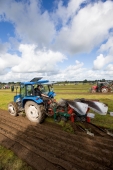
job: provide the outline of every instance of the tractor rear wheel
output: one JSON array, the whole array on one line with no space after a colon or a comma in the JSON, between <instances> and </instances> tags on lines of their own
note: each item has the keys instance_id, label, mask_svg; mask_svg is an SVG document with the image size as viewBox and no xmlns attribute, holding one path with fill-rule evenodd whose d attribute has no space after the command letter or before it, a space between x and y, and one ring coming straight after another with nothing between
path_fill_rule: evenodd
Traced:
<instances>
[{"instance_id":1,"label":"tractor rear wheel","mask_svg":"<svg viewBox=\"0 0 113 170\"><path fill-rule=\"evenodd\" d=\"M13 116L17 116L18 114L18 107L16 103L14 102L10 102L8 105L8 109L9 113Z\"/></svg>"},{"instance_id":2,"label":"tractor rear wheel","mask_svg":"<svg viewBox=\"0 0 113 170\"><path fill-rule=\"evenodd\" d=\"M108 88L105 88L105 87L101 89L101 92L104 93L108 93Z\"/></svg>"},{"instance_id":3,"label":"tractor rear wheel","mask_svg":"<svg viewBox=\"0 0 113 170\"><path fill-rule=\"evenodd\" d=\"M32 122L38 123L42 123L44 121L45 117L45 113L44 106L43 105L39 105L36 103L32 101L27 101L25 105L25 112L28 119Z\"/></svg>"}]
</instances>

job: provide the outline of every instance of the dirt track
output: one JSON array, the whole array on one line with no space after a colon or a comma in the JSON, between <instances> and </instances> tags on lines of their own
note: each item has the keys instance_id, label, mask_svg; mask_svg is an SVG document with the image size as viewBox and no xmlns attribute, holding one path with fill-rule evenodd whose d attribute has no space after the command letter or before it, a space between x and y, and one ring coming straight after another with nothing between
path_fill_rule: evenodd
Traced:
<instances>
[{"instance_id":1,"label":"dirt track","mask_svg":"<svg viewBox=\"0 0 113 170\"><path fill-rule=\"evenodd\" d=\"M49 123L45 123L37 125L31 122L25 117L20 116L16 117L10 116L8 112L0 109L0 143L4 146L11 149L15 153L24 160L35 169L40 170L113 170L113 138L102 131L89 124L85 124L85 128L92 128L93 132L95 136L91 136L86 134L82 129L73 124L72 125L75 131L75 134L70 134L62 130L55 124Z\"/></svg>"}]
</instances>

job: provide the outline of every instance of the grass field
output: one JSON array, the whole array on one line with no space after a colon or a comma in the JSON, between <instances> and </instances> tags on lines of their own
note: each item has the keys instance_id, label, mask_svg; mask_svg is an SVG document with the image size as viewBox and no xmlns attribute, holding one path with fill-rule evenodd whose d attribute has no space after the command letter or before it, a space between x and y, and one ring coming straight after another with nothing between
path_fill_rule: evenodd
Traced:
<instances>
[{"instance_id":1,"label":"grass field","mask_svg":"<svg viewBox=\"0 0 113 170\"><path fill-rule=\"evenodd\" d=\"M113 112L113 93L107 94L100 94L102 93L93 94L89 93L89 88L90 90L91 85L87 84L83 85L84 84L73 85L75 84L69 84L67 85L54 85L54 91L56 92L56 96L55 97L57 101L61 99L61 98L68 99L84 98L89 99L97 99L104 103L108 104L108 113L106 116L102 116L96 113L95 114L95 118L91 120L95 124L103 126L107 128L113 129L113 117L111 116L110 116L109 112ZM28 170L33 168L30 167L21 160L16 157L11 151L1 146L0 147L0 169L5 169L10 170L8 169L16 170L23 169ZM7 106L9 102L13 101L13 98L16 93L15 91L13 92L12 93L10 89L3 89L5 90L0 89L0 108L6 110L7 110ZM50 121L51 121L51 117L50 120L48 117L47 121Z\"/></svg>"},{"instance_id":2,"label":"grass field","mask_svg":"<svg viewBox=\"0 0 113 170\"><path fill-rule=\"evenodd\" d=\"M0 170L32 170L32 167L29 166L15 155L9 148L9 150L2 146L0 146Z\"/></svg>"}]
</instances>

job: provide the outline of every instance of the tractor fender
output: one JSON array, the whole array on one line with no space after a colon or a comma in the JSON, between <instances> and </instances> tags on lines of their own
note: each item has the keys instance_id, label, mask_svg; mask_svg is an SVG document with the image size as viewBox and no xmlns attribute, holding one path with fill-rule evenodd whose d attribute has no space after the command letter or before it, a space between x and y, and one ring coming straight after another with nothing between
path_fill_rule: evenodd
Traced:
<instances>
[{"instance_id":1,"label":"tractor fender","mask_svg":"<svg viewBox=\"0 0 113 170\"><path fill-rule=\"evenodd\" d=\"M19 94L15 96L14 97L14 102L16 103L21 101L21 95Z\"/></svg>"},{"instance_id":2,"label":"tractor fender","mask_svg":"<svg viewBox=\"0 0 113 170\"><path fill-rule=\"evenodd\" d=\"M33 96L35 97L26 97L22 99L22 107L24 108L26 102L28 101L32 101L38 104L42 104L43 103L43 99L37 96Z\"/></svg>"},{"instance_id":3,"label":"tractor fender","mask_svg":"<svg viewBox=\"0 0 113 170\"><path fill-rule=\"evenodd\" d=\"M95 89L96 91L97 87L96 85L91 87L93 88L91 89Z\"/></svg>"},{"instance_id":4,"label":"tractor fender","mask_svg":"<svg viewBox=\"0 0 113 170\"><path fill-rule=\"evenodd\" d=\"M47 95L52 98L57 95L54 93L56 92L51 91L47 94Z\"/></svg>"}]
</instances>

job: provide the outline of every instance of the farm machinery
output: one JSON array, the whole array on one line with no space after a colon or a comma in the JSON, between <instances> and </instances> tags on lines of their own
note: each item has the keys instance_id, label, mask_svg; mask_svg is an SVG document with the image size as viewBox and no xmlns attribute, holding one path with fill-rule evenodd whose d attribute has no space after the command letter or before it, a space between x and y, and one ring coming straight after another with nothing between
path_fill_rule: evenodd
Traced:
<instances>
[{"instance_id":1,"label":"farm machinery","mask_svg":"<svg viewBox=\"0 0 113 170\"><path fill-rule=\"evenodd\" d=\"M97 82L97 85L91 87L91 92L94 93L98 92L105 93L112 92L113 90L113 82Z\"/></svg>"},{"instance_id":2,"label":"farm machinery","mask_svg":"<svg viewBox=\"0 0 113 170\"><path fill-rule=\"evenodd\" d=\"M89 112L90 109L102 115L106 115L107 113L108 107L106 104L102 103L97 100L88 100L83 98L79 99L69 100L71 99L62 99L58 102L54 99L55 93L53 90L53 81L52 83L47 80L43 80L42 78L35 78L28 82L22 82L20 85L20 95L19 93L18 95L16 90L16 94L14 97L14 101L9 103L8 105L8 109L9 113L13 116L15 116L19 115L19 112L24 111L25 111L26 116L30 121L38 123L42 123L44 120L46 115L49 116L53 117L55 121L58 121L62 119L66 121L69 120L72 122L79 121L84 121L88 122L90 118L93 116ZM36 86L41 84L43 93L44 93L48 96L47 98L35 95L35 86Z\"/></svg>"}]
</instances>

